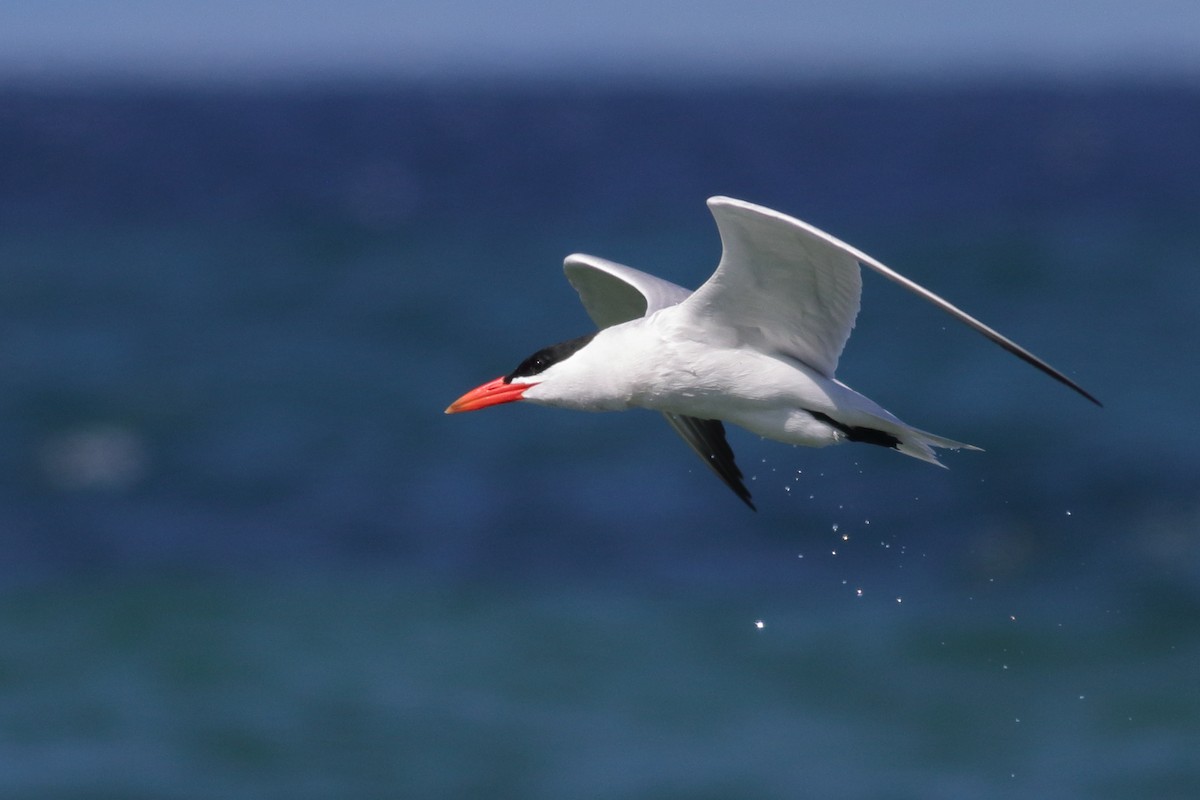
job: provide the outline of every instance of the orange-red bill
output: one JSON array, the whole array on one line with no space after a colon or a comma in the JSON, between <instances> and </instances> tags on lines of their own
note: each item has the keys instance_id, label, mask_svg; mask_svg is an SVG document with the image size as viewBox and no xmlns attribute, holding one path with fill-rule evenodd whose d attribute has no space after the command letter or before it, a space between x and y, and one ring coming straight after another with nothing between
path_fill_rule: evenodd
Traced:
<instances>
[{"instance_id":1,"label":"orange-red bill","mask_svg":"<svg viewBox=\"0 0 1200 800\"><path fill-rule=\"evenodd\" d=\"M445 413L450 414L477 410L491 406L520 400L524 392L536 384L528 383L507 383L501 377L480 386L466 393L445 409Z\"/></svg>"}]
</instances>

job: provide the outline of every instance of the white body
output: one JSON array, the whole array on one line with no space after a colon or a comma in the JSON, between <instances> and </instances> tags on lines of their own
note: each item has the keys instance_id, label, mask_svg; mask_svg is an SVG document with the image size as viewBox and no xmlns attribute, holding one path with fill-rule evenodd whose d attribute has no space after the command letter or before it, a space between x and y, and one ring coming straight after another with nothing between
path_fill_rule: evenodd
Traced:
<instances>
[{"instance_id":1,"label":"white body","mask_svg":"<svg viewBox=\"0 0 1200 800\"><path fill-rule=\"evenodd\" d=\"M686 306L676 305L600 331L586 347L532 379L521 399L534 403L585 411L615 411L640 408L732 423L762 436L794 445L822 447L846 440L844 433L812 416L811 411L824 413L847 425L867 427L891 433L901 440L900 451L937 463L929 445L953 448L972 447L911 428L874 402L835 379L825 377L801 361L782 353L765 353L730 342L730 346L712 346L706 331L695 327Z\"/></svg>"},{"instance_id":2,"label":"white body","mask_svg":"<svg viewBox=\"0 0 1200 800\"><path fill-rule=\"evenodd\" d=\"M772 210L729 198L715 197L707 201L721 235L723 254L715 273L695 292L632 268L592 256L571 255L564 267L591 317L603 329L582 349L537 375L513 380L534 384L521 398L530 402L593 411L642 407L698 419L728 421L771 439L818 448L848 439L841 426L869 428L896 436L900 452L938 464L932 449L971 447L908 426L874 402L836 380L834 372L859 310L862 264L914 292L1024 360L1093 400L1077 385L1031 353L933 293L849 245L801 221ZM704 455L688 433L671 421L692 446ZM812 411L829 416L839 427L812 415Z\"/></svg>"},{"instance_id":3,"label":"white body","mask_svg":"<svg viewBox=\"0 0 1200 800\"><path fill-rule=\"evenodd\" d=\"M915 458L938 463L932 448L976 448L913 428L836 379L834 373L860 307L861 264L919 295L1021 359L1097 403L1094 397L1036 356L933 293L849 245L801 221L764 207L716 196L707 201L721 235L723 254L715 273L695 292L632 268L593 256L569 255L563 268L599 330L589 341L582 337L535 353L514 372L470 392L446 410L456 412L517 400L586 411L610 411L638 407L660 411L697 454L748 504L752 506L720 421L731 422L766 438L818 448L848 440L889 446Z\"/></svg>"}]
</instances>

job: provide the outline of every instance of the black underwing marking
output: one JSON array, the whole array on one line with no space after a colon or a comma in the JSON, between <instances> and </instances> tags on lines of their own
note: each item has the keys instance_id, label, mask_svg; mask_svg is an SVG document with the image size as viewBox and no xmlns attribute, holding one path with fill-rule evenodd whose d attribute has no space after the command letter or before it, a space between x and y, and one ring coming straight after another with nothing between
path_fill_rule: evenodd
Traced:
<instances>
[{"instance_id":1,"label":"black underwing marking","mask_svg":"<svg viewBox=\"0 0 1200 800\"><path fill-rule=\"evenodd\" d=\"M899 438L888 432L863 426L850 426L840 422L823 413L806 409L814 418L831 426L843 433L850 442L862 442L895 449L900 443Z\"/></svg>"},{"instance_id":2,"label":"black underwing marking","mask_svg":"<svg viewBox=\"0 0 1200 800\"><path fill-rule=\"evenodd\" d=\"M665 412L663 416L689 445L726 485L752 510L756 510L749 491L744 484L743 476L735 461L734 454L726 438L724 426L719 420L708 420Z\"/></svg>"}]
</instances>

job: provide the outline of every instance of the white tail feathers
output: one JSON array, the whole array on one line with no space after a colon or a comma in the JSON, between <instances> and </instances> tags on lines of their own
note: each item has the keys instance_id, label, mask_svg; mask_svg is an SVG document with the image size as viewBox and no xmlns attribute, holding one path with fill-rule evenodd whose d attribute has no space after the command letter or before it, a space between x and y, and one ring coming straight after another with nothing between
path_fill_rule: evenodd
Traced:
<instances>
[{"instance_id":1,"label":"white tail feathers","mask_svg":"<svg viewBox=\"0 0 1200 800\"><path fill-rule=\"evenodd\" d=\"M982 451L982 448L935 435L918 429L906 428L899 437L900 441L895 447L899 452L944 468L933 448L960 450Z\"/></svg>"}]
</instances>

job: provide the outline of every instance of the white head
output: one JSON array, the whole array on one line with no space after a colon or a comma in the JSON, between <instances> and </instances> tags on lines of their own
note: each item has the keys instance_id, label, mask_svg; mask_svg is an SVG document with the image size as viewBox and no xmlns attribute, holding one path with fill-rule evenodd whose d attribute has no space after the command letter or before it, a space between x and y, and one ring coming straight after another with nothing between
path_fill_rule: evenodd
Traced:
<instances>
[{"instance_id":1,"label":"white head","mask_svg":"<svg viewBox=\"0 0 1200 800\"><path fill-rule=\"evenodd\" d=\"M612 363L608 338L594 333L555 344L537 351L523 361L510 373L480 386L462 396L446 409L446 413L458 413L521 400L547 405L587 410L623 408L625 397L614 397L610 369Z\"/></svg>"}]
</instances>

